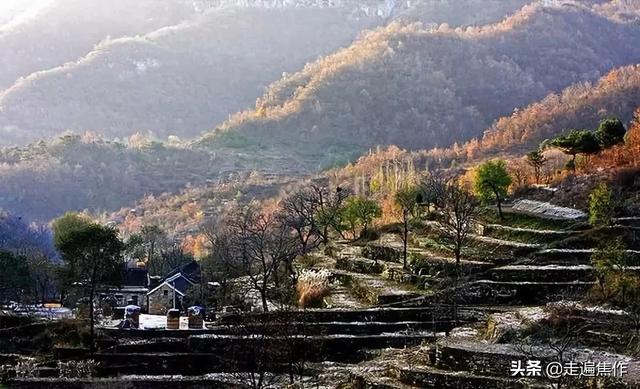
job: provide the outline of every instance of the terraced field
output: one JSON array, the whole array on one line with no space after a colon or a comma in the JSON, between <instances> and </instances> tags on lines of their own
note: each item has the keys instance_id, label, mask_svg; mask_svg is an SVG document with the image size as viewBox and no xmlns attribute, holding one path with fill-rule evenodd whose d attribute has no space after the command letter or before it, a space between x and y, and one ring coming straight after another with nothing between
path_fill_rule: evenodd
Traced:
<instances>
[{"instance_id":1,"label":"terraced field","mask_svg":"<svg viewBox=\"0 0 640 389\"><path fill-rule=\"evenodd\" d=\"M198 330L122 330L111 327L101 328L101 350L92 357L97 361L95 387L126 387L118 377L126 377L127 388L145 387L169 375L176 385L195 388L252 388L250 381L260 376L276 387L284 387L295 373L298 381L320 388L550 388L559 383L542 377L512 377L510 372L512 362L525 360L624 363L629 372L621 379L598 378L599 387L640 388L639 344L637 335L628 329L638 328L639 319L623 311L589 305L582 301L597 282L590 260L600 236L621 234L629 238L628 269L640 269L638 246L634 244L635 221L620 220L612 229L592 230L578 219L563 219L514 210L502 220L486 214L471 239L458 267L432 222L411 234L408 269L403 269L402 241L398 235L389 232L370 242L337 241L330 254L314 253L299 266L331 272L331 288L323 309L290 310L261 313L228 314ZM41 378L12 381L19 387L60 386L57 380ZM40 365L43 375L55 375L56 364ZM569 380L564 387L587 387L585 381ZM82 358L80 354L66 358Z\"/></svg>"}]
</instances>

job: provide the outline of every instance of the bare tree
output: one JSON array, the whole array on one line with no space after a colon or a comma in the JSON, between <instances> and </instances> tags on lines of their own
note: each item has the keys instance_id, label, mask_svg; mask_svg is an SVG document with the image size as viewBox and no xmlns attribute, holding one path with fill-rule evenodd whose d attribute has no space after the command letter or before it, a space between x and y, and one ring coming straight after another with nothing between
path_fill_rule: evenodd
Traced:
<instances>
[{"instance_id":1,"label":"bare tree","mask_svg":"<svg viewBox=\"0 0 640 389\"><path fill-rule=\"evenodd\" d=\"M516 344L516 350L531 360L539 360L548 363L554 362L564 365L568 358L572 358L571 351L590 328L591 324L576 323L561 319L559 324L547 323L535 333L535 339L529 338L523 339ZM557 389L574 387L571 382L573 377L565 375L558 378L554 378L546 377L551 384L553 388ZM563 313L554 313L556 315Z\"/></svg>"},{"instance_id":2,"label":"bare tree","mask_svg":"<svg viewBox=\"0 0 640 389\"><path fill-rule=\"evenodd\" d=\"M329 235L331 230L336 231L343 239L342 230L342 212L345 201L350 195L348 191L339 186L334 189L313 184L311 188L316 193L319 200L319 212L317 217L319 225L319 232L325 245L329 243Z\"/></svg>"},{"instance_id":3,"label":"bare tree","mask_svg":"<svg viewBox=\"0 0 640 389\"><path fill-rule=\"evenodd\" d=\"M463 248L467 243L469 236L473 230L473 227L478 214L478 203L474 196L468 191L462 188L455 181L449 181L444 188L444 197L441 207L441 223L450 241L449 245L454 254L456 262L456 273L459 275L461 257Z\"/></svg>"},{"instance_id":4,"label":"bare tree","mask_svg":"<svg viewBox=\"0 0 640 389\"><path fill-rule=\"evenodd\" d=\"M442 175L435 173L431 173L423 180L420 189L418 201L419 205L426 207L428 212L433 204L436 208L440 208L445 198L446 193L447 181Z\"/></svg>"},{"instance_id":5,"label":"bare tree","mask_svg":"<svg viewBox=\"0 0 640 389\"><path fill-rule=\"evenodd\" d=\"M527 154L526 159L527 164L533 168L536 184L540 184L540 179L542 174L542 170L547 162L547 159L542 151L538 150L534 150Z\"/></svg>"},{"instance_id":6,"label":"bare tree","mask_svg":"<svg viewBox=\"0 0 640 389\"><path fill-rule=\"evenodd\" d=\"M398 190L395 196L395 203L400 208L403 228L403 232L401 236L403 243L403 269L407 270L408 244L411 218L414 216L414 212L416 208L418 199L418 189L412 186L411 186Z\"/></svg>"},{"instance_id":7,"label":"bare tree","mask_svg":"<svg viewBox=\"0 0 640 389\"><path fill-rule=\"evenodd\" d=\"M229 251L228 233L226 235L224 224L224 217L218 216L214 216L206 220L200 227L200 232L204 235L207 240L208 246L208 254L200 261L201 267L201 285L205 285L211 282L218 282L220 286L212 290L208 285L205 291L205 300L214 300L216 305L225 305L230 299L233 286L231 280L245 274L239 270L242 268L237 263L233 263L234 259Z\"/></svg>"},{"instance_id":8,"label":"bare tree","mask_svg":"<svg viewBox=\"0 0 640 389\"><path fill-rule=\"evenodd\" d=\"M299 241L302 256L322 244L327 245L329 241L331 229L341 233L341 213L343 202L348 196L347 192L338 186L334 191L327 186L314 182L310 182L292 193L281 202L281 217L285 225L293 229Z\"/></svg>"},{"instance_id":9,"label":"bare tree","mask_svg":"<svg viewBox=\"0 0 640 389\"><path fill-rule=\"evenodd\" d=\"M263 310L268 312L268 297L269 287L272 283L276 288L289 285L288 281L284 286L278 276L278 270L283 266L291 278L295 277L295 270L292 262L299 253L299 248L296 240L288 227L282 224L277 216L259 211L255 203L231 213L225 222L224 239L225 249L229 266L237 269L247 276L252 286L260 295Z\"/></svg>"},{"instance_id":10,"label":"bare tree","mask_svg":"<svg viewBox=\"0 0 640 389\"><path fill-rule=\"evenodd\" d=\"M316 187L314 188L304 188L297 190L292 193L281 202L281 206L282 210L280 214L283 223L294 231L300 246L301 255L305 255L309 251L317 247L321 240L319 225L317 218L324 199L325 191L323 187Z\"/></svg>"},{"instance_id":11,"label":"bare tree","mask_svg":"<svg viewBox=\"0 0 640 389\"><path fill-rule=\"evenodd\" d=\"M250 388L255 389L289 386L285 383L285 378L291 387L295 387L296 379L300 380L305 370L305 364L313 352L319 352L321 348L316 343L308 342L306 319L306 315L300 315L289 305L278 305L277 313L246 315L230 328L230 332L236 336L246 338L246 342L231 347L226 354L229 358L230 366L239 372L232 373L238 381Z\"/></svg>"},{"instance_id":12,"label":"bare tree","mask_svg":"<svg viewBox=\"0 0 640 389\"><path fill-rule=\"evenodd\" d=\"M33 281L34 291L34 297L35 301L40 301L41 303L45 303L51 291L55 286L57 277L56 273L58 270L59 266L54 263L51 258L42 253L33 253L27 257L27 263Z\"/></svg>"}]
</instances>

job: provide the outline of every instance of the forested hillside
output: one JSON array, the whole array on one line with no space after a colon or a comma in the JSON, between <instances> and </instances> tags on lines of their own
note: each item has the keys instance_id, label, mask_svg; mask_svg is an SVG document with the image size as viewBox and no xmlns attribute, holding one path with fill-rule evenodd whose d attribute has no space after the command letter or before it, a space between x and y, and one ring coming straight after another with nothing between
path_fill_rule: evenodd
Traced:
<instances>
[{"instance_id":1,"label":"forested hillside","mask_svg":"<svg viewBox=\"0 0 640 389\"><path fill-rule=\"evenodd\" d=\"M154 143L142 144L137 147L79 136L66 136L50 143L41 142L22 149L5 149L0 154L0 207L28 220L35 219L46 221L68 210L99 209L115 209L134 202L145 194L177 190L189 182L204 184L208 178L216 177L225 170L224 162L207 153L199 153Z\"/></svg>"},{"instance_id":2,"label":"forested hillside","mask_svg":"<svg viewBox=\"0 0 640 389\"><path fill-rule=\"evenodd\" d=\"M234 205L250 203L252 201L267 201L278 197L282 188L293 182L297 182L299 178L287 177L271 177L256 173L243 173L221 182L200 186L188 187L174 194L167 193L157 196L149 195L113 213L105 213L102 220L117 223L119 230L125 235L135 233L143 226L156 225L173 237L185 238L190 235L192 239L196 237L196 233L205 222L223 213Z\"/></svg>"},{"instance_id":3,"label":"forested hillside","mask_svg":"<svg viewBox=\"0 0 640 389\"><path fill-rule=\"evenodd\" d=\"M181 22L180 12L166 11L174 20L175 24L167 24L153 15L162 11L136 10L128 11L124 4L112 10L110 3L100 2L117 16L131 14L156 21L157 29L144 28L145 24L124 18L122 24L140 27L127 31L123 26L121 33L102 31L98 28L89 37L69 39L73 53L52 49L57 53L47 60L50 66L43 64L31 67L39 71L28 74L0 93L0 127L11 130L11 137L3 137L0 144L22 143L54 136L68 129L78 132L94 130L109 138L128 136L138 131L151 132L162 138L172 134L184 137L195 136L212 125L227 119L229 114L252 105L268 84L287 72L296 71L306 63L352 42L361 30L383 22L384 18L378 15L358 15L353 8L300 6L266 7L213 7ZM27 69L24 62L38 57L33 53L50 50L25 43L28 37L5 37L11 45L30 48L24 61L11 55L3 55L6 61L12 61L3 68ZM66 34L84 36L82 31L64 31L62 35L54 35L64 43ZM26 50L11 46L9 50L20 52ZM91 4L79 7L80 13ZM103 38L95 40L97 34L104 34ZM93 31L90 26L78 26ZM106 23L113 28L119 24Z\"/></svg>"},{"instance_id":4,"label":"forested hillside","mask_svg":"<svg viewBox=\"0 0 640 389\"><path fill-rule=\"evenodd\" d=\"M491 7L478 0L455 1L425 0L414 2L371 0L354 2L350 1L291 0L255 1L220 0L141 2L118 1L112 2L64 0L47 5L36 17L12 28L0 36L0 125L10 135L1 139L0 144L23 144L42 138L51 138L68 129L80 133L91 129L108 138L128 136L139 131L149 132L161 138L171 135L192 137L227 119L230 114L252 106L268 85L282 76L283 72L296 72L305 64L351 43L363 29L374 28L396 18L405 22L446 23L455 26L495 22L526 4L527 0L494 1Z\"/></svg>"},{"instance_id":5,"label":"forested hillside","mask_svg":"<svg viewBox=\"0 0 640 389\"><path fill-rule=\"evenodd\" d=\"M285 77L271 86L253 110L239 113L204 137L199 143L206 146L268 147L300 153L330 165L327 155L354 154L380 144L393 144L414 149L448 145L478 135L497 118L511 114L514 108L526 105L577 82L595 80L613 68L640 60L640 27L637 23L617 21L589 7L566 1L560 5L531 5L501 23L479 28L454 29L444 26L433 29L395 23L370 33L351 46L305 67L303 71Z\"/></svg>"},{"instance_id":6,"label":"forested hillside","mask_svg":"<svg viewBox=\"0 0 640 389\"><path fill-rule=\"evenodd\" d=\"M96 213L115 210L125 206L130 206L143 196L177 192L185 187L220 183L236 179L238 174L259 170L268 175L293 177L307 173L300 162L288 157L265 153L260 156L251 156L226 151L212 153L186 148L179 144L157 142L140 135L131 136L126 142L109 141L93 134L88 133L83 135L65 135L51 142L38 142L25 147L0 149L0 209L4 209L27 220L47 221L69 210L88 210Z\"/></svg>"},{"instance_id":7,"label":"forested hillside","mask_svg":"<svg viewBox=\"0 0 640 389\"><path fill-rule=\"evenodd\" d=\"M501 23L479 28L452 29L442 25L437 30L397 22L366 35L359 42L273 84L254 110L239 114L189 148L174 138L163 144L138 135L118 142L94 135L71 136L18 148L7 148L0 152L0 207L29 220L45 221L70 209L100 212L130 207L143 196L177 192L191 184L189 192L230 182L254 170L268 176L295 177L353 160L369 148L394 144L417 152L399 157L418 170L439 163L449 167L453 158L460 162L504 152L521 153L570 127L589 127L604 117L617 116L628 122L638 102L638 66L621 67L592 85L583 80L595 79L616 64L640 60L640 27L633 21L633 3L620 1L618 7L599 5L592 8L577 6L529 6ZM136 109L146 100L136 94L137 103L121 106L161 122L171 113ZM434 145L447 145L479 135L488 128L483 140L448 149L424 151ZM174 41L171 47L187 46L171 28L164 38ZM205 105L213 102L199 95L202 90L194 89L192 97ZM259 12L281 13L282 9L247 8ZM146 65L139 68L146 77L154 70ZM194 105L184 112L204 112ZM176 105L189 100L175 95ZM365 174L378 174L377 166ZM555 92L572 83L564 92ZM98 122L99 116L86 116Z\"/></svg>"},{"instance_id":8,"label":"forested hillside","mask_svg":"<svg viewBox=\"0 0 640 389\"><path fill-rule=\"evenodd\" d=\"M463 162L485 158L499 154L521 154L536 148L544 140L558 135L570 129L593 128L594 124L608 117L615 117L629 123L640 103L640 65L633 65L614 70L594 83L581 83L570 86L560 93L551 94L542 100L517 111L512 116L501 118L487 130L481 138L470 141L463 145L443 150L433 150L429 153L438 161L447 164L453 159Z\"/></svg>"},{"instance_id":9,"label":"forested hillside","mask_svg":"<svg viewBox=\"0 0 640 389\"><path fill-rule=\"evenodd\" d=\"M522 7L535 1L536 0L419 0L407 2L396 1L396 6L393 13L393 19L411 22L416 21L426 24L434 23L438 24L445 23L455 27L460 26L474 26L483 25L496 22L515 12ZM411 5L407 7L401 7L407 3Z\"/></svg>"}]
</instances>

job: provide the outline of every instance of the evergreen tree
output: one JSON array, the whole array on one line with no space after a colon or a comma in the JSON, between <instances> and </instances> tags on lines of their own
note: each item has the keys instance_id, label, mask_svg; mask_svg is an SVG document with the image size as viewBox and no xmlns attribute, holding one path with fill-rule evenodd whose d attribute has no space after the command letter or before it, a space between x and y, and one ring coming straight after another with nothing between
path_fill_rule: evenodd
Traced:
<instances>
[{"instance_id":1,"label":"evergreen tree","mask_svg":"<svg viewBox=\"0 0 640 389\"><path fill-rule=\"evenodd\" d=\"M91 224L79 229L73 222L67 225L71 230L56 229L55 241L64 262L64 276L67 286L80 286L84 296L88 298L90 322L91 346L93 350L94 329L95 325L94 308L96 292L100 285L117 285L122 281L123 269L122 251L125 247L118 237L116 230L96 224Z\"/></svg>"},{"instance_id":2,"label":"evergreen tree","mask_svg":"<svg viewBox=\"0 0 640 389\"><path fill-rule=\"evenodd\" d=\"M589 155L596 154L602 150L596 136L593 132L586 130L573 130L568 133L561 135L549 141L546 145L559 149L566 154L572 156L572 159L568 165L574 172L576 165L576 158L578 154Z\"/></svg>"},{"instance_id":3,"label":"evergreen tree","mask_svg":"<svg viewBox=\"0 0 640 389\"><path fill-rule=\"evenodd\" d=\"M624 124L618 119L614 118L610 118L602 121L596 131L595 135L601 148L604 149L609 148L616 145L624 142L626 131Z\"/></svg>"}]
</instances>

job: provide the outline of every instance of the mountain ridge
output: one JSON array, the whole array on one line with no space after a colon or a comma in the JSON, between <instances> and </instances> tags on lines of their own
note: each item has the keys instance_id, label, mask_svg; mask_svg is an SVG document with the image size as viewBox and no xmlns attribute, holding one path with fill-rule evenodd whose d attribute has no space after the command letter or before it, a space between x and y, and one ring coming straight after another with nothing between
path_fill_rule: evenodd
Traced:
<instances>
[{"instance_id":1,"label":"mountain ridge","mask_svg":"<svg viewBox=\"0 0 640 389\"><path fill-rule=\"evenodd\" d=\"M457 17L458 8L483 9L484 4L476 0L463 0L452 5L447 2L428 0L416 1L411 3L370 0L363 2L335 1L240 1L220 0L195 2L188 16L175 18L174 23L157 23L156 29L132 29L129 33L114 34L112 38L102 37L85 50L78 49L74 55L46 66L40 66L12 81L1 94L0 130L6 134L0 141L4 145L26 144L41 138L53 138L66 129L76 132L97 131L107 138L119 138L138 132L150 132L161 138L171 135L190 138L228 118L229 114L250 107L270 83L277 80L283 72L296 72L306 63L350 44L362 30L382 25L395 18L431 23L448 22L463 25L497 20L531 0L509 0L497 3L493 9L480 12L478 16ZM193 45L190 53L164 46L152 48L145 40L158 41L169 31L182 30L199 23L193 19L235 11L235 20L242 24L242 14L247 13L251 25L261 32L252 37L218 17L216 21L228 31L205 26L200 34L194 32L184 37L182 45ZM401 12L412 7L425 7L431 12L408 17ZM251 52L259 53L251 58L262 64L262 69L245 67L246 59ZM268 61L262 53L264 47L270 47L270 56L280 52L288 55ZM211 45L207 37L227 36L231 43L221 42L216 46ZM235 43L232 33L256 42L252 47L245 42ZM223 61L236 63L247 68L243 74ZM217 68L225 68L226 77L212 78ZM289 27L269 30L264 27L266 23ZM164 72L161 80L149 76L153 71ZM100 60L116 62L106 69L100 64ZM138 67L147 72L147 76L135 75ZM92 80L87 80L87 71L96 74ZM287 12L291 17L270 16ZM226 46L238 45L235 53ZM199 76L199 80L191 80L188 75ZM78 0L61 0L70 4ZM306 15L312 10L316 15ZM129 57L132 63L124 63Z\"/></svg>"},{"instance_id":2,"label":"mountain ridge","mask_svg":"<svg viewBox=\"0 0 640 389\"><path fill-rule=\"evenodd\" d=\"M593 8L572 1L558 5L531 4L503 21L484 27L452 28L445 25L433 28L395 23L367 34L351 46L306 66L302 71L275 82L251 110L238 113L194 143L199 146L215 148L220 145L249 143L253 147L271 147L319 157L328 150L357 150L356 154L372 147L390 144L417 149L448 145L477 136L495 120L510 113L514 108L526 105L577 82L595 80L613 68L637 62L640 58L640 51L634 42L640 40L640 28L637 24L619 22L596 12ZM606 44L615 38L616 44Z\"/></svg>"}]
</instances>

